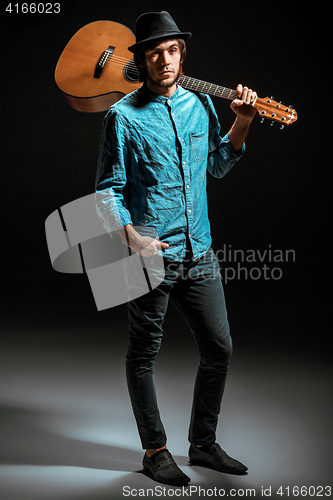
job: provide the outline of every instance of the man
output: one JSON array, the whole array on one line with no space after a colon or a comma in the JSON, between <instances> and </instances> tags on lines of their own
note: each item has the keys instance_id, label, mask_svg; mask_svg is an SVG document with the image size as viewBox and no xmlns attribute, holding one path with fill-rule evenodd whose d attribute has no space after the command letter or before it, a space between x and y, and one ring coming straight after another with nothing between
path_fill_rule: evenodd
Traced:
<instances>
[{"instance_id":1,"label":"man","mask_svg":"<svg viewBox=\"0 0 333 500\"><path fill-rule=\"evenodd\" d=\"M166 446L166 435L158 410L153 377L153 364L161 343L163 322L170 298L185 317L199 347L200 359L195 386L189 434L190 448L189 453L190 463L203 464L222 472L244 474L247 470L246 466L228 456L215 441L215 434L232 348L223 290L217 261L211 246L210 228L207 214L206 183L206 170L220 179L232 168L245 149L244 141L255 112L252 104L257 94L241 84L237 88L238 98L230 105L237 117L229 133L222 139L219 133L220 126L211 100L208 96L183 90L177 83L186 50L185 42L192 36L189 32L181 32L169 14L164 11L143 14L136 21L136 43L130 47L144 83L142 88L126 96L111 107L105 118L100 151L96 187L97 193L107 193L114 198L124 231L119 232L132 251L146 257L161 253L164 259L165 277L158 287L128 303L129 341L126 363L128 388L143 448L146 450L143 461L144 469L158 482L175 485L186 485L190 480L178 467ZM114 216L107 201L100 212L108 227L108 218ZM156 230L158 237L147 236L147 228Z\"/></svg>"}]
</instances>

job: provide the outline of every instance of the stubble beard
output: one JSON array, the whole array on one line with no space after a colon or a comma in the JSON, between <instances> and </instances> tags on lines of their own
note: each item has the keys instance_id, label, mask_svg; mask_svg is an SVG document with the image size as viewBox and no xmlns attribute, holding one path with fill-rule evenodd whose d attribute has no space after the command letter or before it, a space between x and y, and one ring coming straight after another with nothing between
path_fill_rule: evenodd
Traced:
<instances>
[{"instance_id":1,"label":"stubble beard","mask_svg":"<svg viewBox=\"0 0 333 500\"><path fill-rule=\"evenodd\" d=\"M155 85L158 87L165 88L169 88L173 86L179 77L180 75L180 69L178 69L178 71L174 78L170 81L165 80L157 81L153 79L148 75L148 77L151 81Z\"/></svg>"}]
</instances>

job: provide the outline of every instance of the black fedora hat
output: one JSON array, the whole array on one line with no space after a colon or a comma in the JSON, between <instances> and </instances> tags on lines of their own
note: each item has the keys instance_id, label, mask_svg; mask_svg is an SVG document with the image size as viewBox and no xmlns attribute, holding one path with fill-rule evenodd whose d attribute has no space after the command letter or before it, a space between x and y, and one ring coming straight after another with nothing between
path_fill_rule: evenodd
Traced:
<instances>
[{"instance_id":1,"label":"black fedora hat","mask_svg":"<svg viewBox=\"0 0 333 500\"><path fill-rule=\"evenodd\" d=\"M165 11L161 12L150 12L140 15L136 21L136 43L128 48L129 51L134 52L139 47L145 43L155 40L170 38L170 37L183 38L186 42L191 36L191 32L181 32L169 13Z\"/></svg>"}]
</instances>

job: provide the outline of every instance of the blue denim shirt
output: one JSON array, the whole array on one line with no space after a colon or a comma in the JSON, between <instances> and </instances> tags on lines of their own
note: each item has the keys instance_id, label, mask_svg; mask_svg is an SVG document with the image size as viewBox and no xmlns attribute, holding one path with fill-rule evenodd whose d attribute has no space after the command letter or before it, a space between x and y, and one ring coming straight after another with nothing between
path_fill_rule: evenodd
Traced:
<instances>
[{"instance_id":1,"label":"blue denim shirt","mask_svg":"<svg viewBox=\"0 0 333 500\"><path fill-rule=\"evenodd\" d=\"M111 232L127 224L138 225L140 234L149 234L150 229L156 229L159 240L169 244L169 248L163 251L164 257L180 261L184 258L187 246L191 244L194 260L206 253L212 243L207 208L206 175L207 171L215 177L222 178L234 165L242 154L236 154L227 136L221 139L219 122L211 100L209 96L188 91L179 86L174 94L168 98L154 94L147 87L143 86L111 106L104 120L99 156L96 183L97 209L104 222L105 227ZM241 153L246 149L244 144Z\"/></svg>"}]
</instances>

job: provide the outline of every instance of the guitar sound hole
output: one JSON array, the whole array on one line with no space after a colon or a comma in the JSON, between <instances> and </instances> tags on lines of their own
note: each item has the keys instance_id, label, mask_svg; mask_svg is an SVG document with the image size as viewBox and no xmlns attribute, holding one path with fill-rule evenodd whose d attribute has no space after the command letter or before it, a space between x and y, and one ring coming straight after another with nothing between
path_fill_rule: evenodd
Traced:
<instances>
[{"instance_id":1,"label":"guitar sound hole","mask_svg":"<svg viewBox=\"0 0 333 500\"><path fill-rule=\"evenodd\" d=\"M124 78L128 81L132 83L139 83L139 72L133 60L129 60L126 64L123 69L123 72Z\"/></svg>"}]
</instances>

